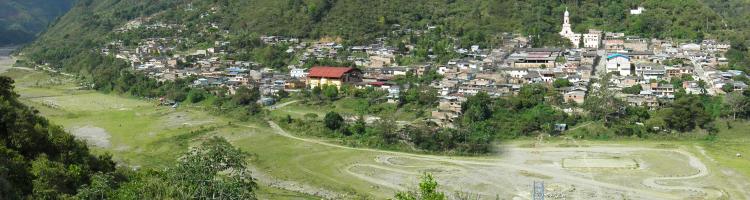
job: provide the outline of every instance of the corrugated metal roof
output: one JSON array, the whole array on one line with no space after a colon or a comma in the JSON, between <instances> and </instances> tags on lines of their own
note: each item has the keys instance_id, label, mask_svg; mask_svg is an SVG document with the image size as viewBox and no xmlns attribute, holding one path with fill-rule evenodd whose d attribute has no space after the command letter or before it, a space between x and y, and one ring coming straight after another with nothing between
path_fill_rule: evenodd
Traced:
<instances>
[{"instance_id":1,"label":"corrugated metal roof","mask_svg":"<svg viewBox=\"0 0 750 200\"><path fill-rule=\"evenodd\" d=\"M354 70L354 68L348 67L341 67L315 66L317 67L312 67L309 72L308 77L312 77L333 78L340 78L345 74L353 70Z\"/></svg>"}]
</instances>

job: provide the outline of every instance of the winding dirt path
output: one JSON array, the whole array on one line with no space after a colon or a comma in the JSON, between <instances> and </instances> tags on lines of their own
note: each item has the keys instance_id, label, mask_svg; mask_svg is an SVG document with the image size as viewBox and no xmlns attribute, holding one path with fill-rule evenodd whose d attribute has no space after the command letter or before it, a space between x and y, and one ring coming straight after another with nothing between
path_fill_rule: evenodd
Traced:
<instances>
[{"instance_id":1,"label":"winding dirt path","mask_svg":"<svg viewBox=\"0 0 750 200\"><path fill-rule=\"evenodd\" d=\"M459 165L490 166L516 170L523 170L532 173L539 174L551 177L555 180L570 183L591 186L597 188L606 188L611 190L622 191L640 195L655 199L681 199L681 197L665 192L635 188L609 183L597 181L590 178L549 172L544 169L528 166L506 163L499 159L481 158L469 158L455 159L441 156L423 155L366 148L357 148L330 143L314 139L298 137L288 133L273 121L268 121L268 123L275 133L288 138L331 147L346 149L379 153L406 157L414 159L449 163ZM715 190L684 186L668 186L659 184L658 181L673 180L684 180L697 178L705 176L709 173L706 166L696 157L683 151L677 150L665 150L637 147L585 147L576 149L580 151L606 151L610 150L631 151L670 151L682 154L689 158L691 167L698 169L699 173L694 175L682 177L662 177L650 178L644 181L643 184L658 190L663 190L667 191L676 190L697 191L708 195L708 197L721 197L722 193ZM519 148L513 150L528 151L570 151L570 148L539 148L529 149ZM375 183L394 188L400 188L401 186L391 183L382 183L382 181L374 181ZM371 182L369 177L363 180ZM345 170L349 172L351 167Z\"/></svg>"},{"instance_id":2,"label":"winding dirt path","mask_svg":"<svg viewBox=\"0 0 750 200\"><path fill-rule=\"evenodd\" d=\"M723 196L722 192L717 190L694 187L684 186L674 186L664 185L657 183L660 181L676 181L692 179L703 177L709 175L709 171L706 165L703 163L696 157L686 152L673 150L663 150L677 153L682 154L688 157L690 166L698 170L698 173L689 176L677 177L653 177L645 179L642 183L648 187L663 190L678 190L699 192L705 194L707 199L717 199Z\"/></svg>"},{"instance_id":3,"label":"winding dirt path","mask_svg":"<svg viewBox=\"0 0 750 200\"><path fill-rule=\"evenodd\" d=\"M295 101L291 101L276 105L271 106L269 109L270 110L274 110L279 109L292 104L299 102L299 100L293 100Z\"/></svg>"}]
</instances>

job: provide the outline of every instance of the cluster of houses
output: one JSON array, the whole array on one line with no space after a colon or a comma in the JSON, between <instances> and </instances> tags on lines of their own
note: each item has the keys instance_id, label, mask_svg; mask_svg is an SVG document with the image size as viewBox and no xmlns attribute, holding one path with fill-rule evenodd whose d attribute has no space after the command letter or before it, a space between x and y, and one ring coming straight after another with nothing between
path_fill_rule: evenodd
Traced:
<instances>
[{"instance_id":1,"label":"cluster of houses","mask_svg":"<svg viewBox=\"0 0 750 200\"><path fill-rule=\"evenodd\" d=\"M514 96L524 85L536 83L552 85L561 80L569 84L555 87L568 103L583 104L594 80L603 78L605 74L612 74L607 88L619 91L639 84L641 89L637 94L619 92L618 96L630 104L655 108L674 98L677 91L671 80L677 78L692 77L681 84L687 93L721 94L725 84L731 84L735 90L747 90L747 85L740 81L734 81L736 76L748 76L740 71L718 70L728 62L723 55L731 47L726 43L706 39L699 43L680 43L669 40L646 39L623 34L591 30L585 34L573 33L569 18L570 12L565 11L561 36L570 40L575 48L528 48L528 37L504 37L502 45L487 50L475 45L467 49L459 48L452 49L462 57L443 63L428 62L409 66L398 66L396 59L400 54L398 48L385 45L385 38L378 39L375 44L347 47L335 42L309 41L279 36L264 36L259 39L267 45L283 44L289 47L286 53L293 54L303 62L312 59L333 59L350 61L359 67L315 66L305 69L302 62L285 70L273 70L255 62L222 59L232 54L227 41L216 41L212 47L182 54L174 48L187 42L185 38L154 38L142 40L136 48L127 48L119 41L110 43L102 52L130 62L134 70L143 72L160 80L171 80L195 76L194 87L227 87L232 94L239 86L259 87L264 97L262 103L273 104L272 96L282 90L292 91L329 85L340 87L347 84L359 88L371 87L388 91L384 102L398 102L399 94L409 88L396 83L397 77L416 77L429 73L437 73L443 77L429 84L438 91L439 99L438 106L431 113L432 119L437 122L447 124L461 115L461 104L470 96L483 92L495 97ZM144 22L130 22L124 31ZM640 8L632 12L639 14L645 9ZM407 51L415 47L407 45Z\"/></svg>"}]
</instances>

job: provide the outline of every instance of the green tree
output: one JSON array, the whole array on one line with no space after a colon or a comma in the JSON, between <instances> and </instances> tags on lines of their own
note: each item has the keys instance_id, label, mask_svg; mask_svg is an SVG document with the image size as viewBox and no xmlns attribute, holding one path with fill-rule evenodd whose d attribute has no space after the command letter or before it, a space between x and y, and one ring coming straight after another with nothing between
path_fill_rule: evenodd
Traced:
<instances>
[{"instance_id":1,"label":"green tree","mask_svg":"<svg viewBox=\"0 0 750 200\"><path fill-rule=\"evenodd\" d=\"M339 95L337 87L334 85L324 85L323 88L322 92L325 97L329 100L332 101L336 100L336 99L338 96Z\"/></svg>"},{"instance_id":2,"label":"green tree","mask_svg":"<svg viewBox=\"0 0 750 200\"><path fill-rule=\"evenodd\" d=\"M628 94L640 94L640 93L642 90L642 86L639 84L637 84L630 87L627 87L622 89L622 92Z\"/></svg>"},{"instance_id":3,"label":"green tree","mask_svg":"<svg viewBox=\"0 0 750 200\"><path fill-rule=\"evenodd\" d=\"M260 98L260 92L256 86L251 89L247 87L243 86L241 86L235 91L235 95L231 98L237 105L241 105L245 106L246 105L255 104Z\"/></svg>"},{"instance_id":4,"label":"green tree","mask_svg":"<svg viewBox=\"0 0 750 200\"><path fill-rule=\"evenodd\" d=\"M385 118L379 119L374 122L372 126L372 131L380 136L386 144L393 144L397 143L399 138L398 135L398 128L397 123L391 118L387 117Z\"/></svg>"},{"instance_id":5,"label":"green tree","mask_svg":"<svg viewBox=\"0 0 750 200\"><path fill-rule=\"evenodd\" d=\"M4 76L0 76L0 139L0 181L0 199L57 199L66 198L76 194L79 187L90 182L91 175L99 172L106 173L114 171L115 165L108 154L97 156L91 154L85 143L66 132L62 127L52 125L47 119L38 115L38 111L33 110L23 104L17 99L18 95L13 90L13 80Z\"/></svg>"},{"instance_id":6,"label":"green tree","mask_svg":"<svg viewBox=\"0 0 750 200\"><path fill-rule=\"evenodd\" d=\"M339 114L335 112L331 111L326 114L324 118L324 122L325 126L331 130L338 130L345 125L343 117Z\"/></svg>"},{"instance_id":7,"label":"green tree","mask_svg":"<svg viewBox=\"0 0 750 200\"><path fill-rule=\"evenodd\" d=\"M178 165L173 169L171 178L169 180L177 187L182 188L185 192L198 199L212 199L216 198L225 199L256 199L254 192L257 187L247 168L247 157L245 153L229 144L225 139L218 137L214 137L204 142L201 146L191 149L189 152L179 159Z\"/></svg>"},{"instance_id":8,"label":"green tree","mask_svg":"<svg viewBox=\"0 0 750 200\"><path fill-rule=\"evenodd\" d=\"M726 95L724 99L724 104L727 108L731 115L733 120L736 120L738 115L744 113L750 109L750 99L739 92L731 92Z\"/></svg>"},{"instance_id":9,"label":"green tree","mask_svg":"<svg viewBox=\"0 0 750 200\"><path fill-rule=\"evenodd\" d=\"M556 88L568 87L572 86L572 85L568 79L564 79L560 78L561 79L555 79L553 82L553 86Z\"/></svg>"},{"instance_id":10,"label":"green tree","mask_svg":"<svg viewBox=\"0 0 750 200\"><path fill-rule=\"evenodd\" d=\"M664 110L666 112L664 120L669 128L683 132L692 131L696 126L703 127L714 120L706 110L704 103L696 95L688 95L676 100L673 104Z\"/></svg>"},{"instance_id":11,"label":"green tree","mask_svg":"<svg viewBox=\"0 0 750 200\"><path fill-rule=\"evenodd\" d=\"M720 88L726 93L730 93L734 91L734 85L731 83L726 83Z\"/></svg>"},{"instance_id":12,"label":"green tree","mask_svg":"<svg viewBox=\"0 0 750 200\"><path fill-rule=\"evenodd\" d=\"M480 92L475 95L468 98L467 101L462 104L463 121L465 124L469 124L475 122L483 121L489 119L492 115L492 102L490 97L486 92Z\"/></svg>"},{"instance_id":13,"label":"green tree","mask_svg":"<svg viewBox=\"0 0 750 200\"><path fill-rule=\"evenodd\" d=\"M187 101L188 101L191 103L197 103L202 101L208 97L209 95L205 90L201 89L191 89L188 93L187 97Z\"/></svg>"},{"instance_id":14,"label":"green tree","mask_svg":"<svg viewBox=\"0 0 750 200\"><path fill-rule=\"evenodd\" d=\"M442 192L437 191L439 186L437 182L430 173L424 173L419 184L419 191L412 191L398 192L395 196L395 200L447 200L446 195Z\"/></svg>"},{"instance_id":15,"label":"green tree","mask_svg":"<svg viewBox=\"0 0 750 200\"><path fill-rule=\"evenodd\" d=\"M367 127L364 118L361 114L350 128L350 131L355 134L361 135L365 133Z\"/></svg>"}]
</instances>

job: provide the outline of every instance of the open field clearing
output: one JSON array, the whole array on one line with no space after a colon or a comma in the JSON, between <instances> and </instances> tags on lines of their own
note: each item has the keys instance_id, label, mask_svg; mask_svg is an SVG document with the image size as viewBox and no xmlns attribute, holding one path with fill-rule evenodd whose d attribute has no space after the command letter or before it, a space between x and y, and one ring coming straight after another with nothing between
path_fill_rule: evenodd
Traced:
<instances>
[{"instance_id":1,"label":"open field clearing","mask_svg":"<svg viewBox=\"0 0 750 200\"><path fill-rule=\"evenodd\" d=\"M428 172L433 174L445 192L463 191L478 195L485 199L530 199L533 181L545 181L546 199L749 199L750 162L746 157L736 158L736 152L750 157L748 133L741 131L750 128L747 123L738 123L731 129L721 128L722 132L716 141L690 141L668 142L623 141L611 142L573 141L572 145L559 140L526 147L530 141L511 141L497 146L495 154L479 157L461 157L424 155L347 147L313 138L303 138L287 132L271 121L240 122L211 115L197 109L162 107L151 101L78 90L70 83L41 87L34 83L45 79L45 75L38 72L23 73L14 69L9 72L19 83L16 89L26 103L37 108L43 114L89 143L95 150L111 152L117 160L133 167L162 167L202 139L214 136L226 137L236 146L252 154L255 176L263 186L260 196L265 199L309 199L313 195L336 199L353 199L359 196L381 199L392 197L395 191L414 188L420 174ZM292 103L271 112L274 114L293 112L296 104ZM301 110L302 115L315 109Z\"/></svg>"}]
</instances>

